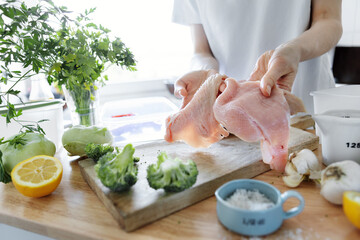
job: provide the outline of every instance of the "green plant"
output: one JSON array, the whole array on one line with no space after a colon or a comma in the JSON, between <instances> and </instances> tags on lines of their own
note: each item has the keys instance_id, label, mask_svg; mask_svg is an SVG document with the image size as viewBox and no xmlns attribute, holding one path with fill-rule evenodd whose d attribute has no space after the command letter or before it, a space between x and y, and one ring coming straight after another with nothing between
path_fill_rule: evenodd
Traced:
<instances>
[{"instance_id":1,"label":"green plant","mask_svg":"<svg viewBox=\"0 0 360 240\"><path fill-rule=\"evenodd\" d=\"M11 84L7 91L0 92L0 105L4 103L7 107L7 112L1 116L6 118L8 124L22 114L20 110L16 110L14 105L10 101L10 96L18 97L19 92L15 87L21 81L41 72L46 72L52 62L52 59L55 54L57 43L51 37L56 31L52 25L68 24L69 19L66 15L67 11L65 7L56 7L51 0L47 0L39 1L39 4L29 7L24 3L16 0L7 0L0 5L0 83ZM34 131L37 127L27 130ZM49 23L50 18L53 23ZM23 125L20 121L19 124Z\"/></svg>"},{"instance_id":2,"label":"green plant","mask_svg":"<svg viewBox=\"0 0 360 240\"><path fill-rule=\"evenodd\" d=\"M161 152L158 156L158 160L156 164L152 164L148 166L147 171L147 179L150 186L155 189L163 188L167 192L179 192L191 187L196 181L198 173L197 167L194 161L188 160L185 164L181 159L177 158L169 158L165 152Z\"/></svg>"},{"instance_id":3,"label":"green plant","mask_svg":"<svg viewBox=\"0 0 360 240\"><path fill-rule=\"evenodd\" d=\"M59 86L64 86L77 96L75 104L82 115L82 124L88 125L89 120L86 116L90 104L88 101L94 98L93 92L97 87L95 83L102 84L107 78L103 73L108 64L115 64L132 71L135 70L135 63L134 56L118 37L111 41L109 36L110 30L92 23L88 16L96 9L92 9L77 17L74 21L67 16L69 12L66 7L58 7L50 0L39 0L39 4L29 7L24 3L18 0L6 0L0 6L0 83L11 84L7 91L0 92L0 104L7 105L7 113L2 115L8 124L22 114L20 110L16 110L14 105L10 100L10 96L18 97L20 92L15 88L19 82L39 73L49 74L48 83L55 83Z\"/></svg>"},{"instance_id":4,"label":"green plant","mask_svg":"<svg viewBox=\"0 0 360 240\"><path fill-rule=\"evenodd\" d=\"M58 43L56 50L57 54L54 58L49 72L48 83L55 83L59 86L64 86L74 98L74 102L76 109L80 116L80 124L85 125L91 125L91 100L95 99L94 92L97 88L97 85L102 85L108 76L102 74L109 65L115 64L134 72L136 64L132 53L118 37L113 40L109 37L110 30L95 24L90 20L89 15L96 10L93 8L77 17L76 21L63 24L61 29L57 33L53 35L53 41Z\"/></svg>"},{"instance_id":5,"label":"green plant","mask_svg":"<svg viewBox=\"0 0 360 240\"><path fill-rule=\"evenodd\" d=\"M108 153L101 157L98 162L94 167L98 177L104 185L113 191L118 192L126 191L133 185L137 182L138 167L136 163L139 159L133 157L135 150L132 144L127 144L123 149L121 153L117 150L116 152L112 153Z\"/></svg>"}]
</instances>

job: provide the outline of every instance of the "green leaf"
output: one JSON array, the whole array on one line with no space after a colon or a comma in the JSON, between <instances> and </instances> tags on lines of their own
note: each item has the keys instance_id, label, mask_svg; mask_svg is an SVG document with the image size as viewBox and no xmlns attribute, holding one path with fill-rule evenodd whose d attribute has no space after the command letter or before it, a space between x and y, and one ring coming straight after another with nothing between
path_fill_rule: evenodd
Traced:
<instances>
[{"instance_id":1,"label":"green leaf","mask_svg":"<svg viewBox=\"0 0 360 240\"><path fill-rule=\"evenodd\" d=\"M11 7L9 8L5 11L2 13L9 18L13 19L14 17L14 13L15 15L14 9Z\"/></svg>"},{"instance_id":2,"label":"green leaf","mask_svg":"<svg viewBox=\"0 0 360 240\"><path fill-rule=\"evenodd\" d=\"M95 29L98 29L97 25L93 23L89 23L85 25L86 27L91 28L91 27Z\"/></svg>"},{"instance_id":3,"label":"green leaf","mask_svg":"<svg viewBox=\"0 0 360 240\"><path fill-rule=\"evenodd\" d=\"M7 183L11 182L12 180L11 181L11 176L7 173L3 165L2 160L2 153L0 150L0 182L2 182L6 184Z\"/></svg>"},{"instance_id":4,"label":"green leaf","mask_svg":"<svg viewBox=\"0 0 360 240\"><path fill-rule=\"evenodd\" d=\"M76 59L76 55L74 54L70 54L72 53L69 54L64 56L64 60L67 62L71 62L75 60Z\"/></svg>"},{"instance_id":5,"label":"green leaf","mask_svg":"<svg viewBox=\"0 0 360 240\"><path fill-rule=\"evenodd\" d=\"M26 134L27 133L23 132L17 135L13 138L10 140L6 140L8 141L2 142L4 143L8 142L9 144L14 146L16 147L18 145L25 145L27 141L24 137Z\"/></svg>"},{"instance_id":6,"label":"green leaf","mask_svg":"<svg viewBox=\"0 0 360 240\"><path fill-rule=\"evenodd\" d=\"M21 4L21 9L25 11L27 11L27 8L24 2Z\"/></svg>"},{"instance_id":7,"label":"green leaf","mask_svg":"<svg viewBox=\"0 0 360 240\"><path fill-rule=\"evenodd\" d=\"M61 63L54 63L50 70L50 75L52 71L53 72L54 69L56 72L60 72L61 70Z\"/></svg>"},{"instance_id":8,"label":"green leaf","mask_svg":"<svg viewBox=\"0 0 360 240\"><path fill-rule=\"evenodd\" d=\"M107 50L109 46L109 42L100 42L98 46L99 49L102 50Z\"/></svg>"},{"instance_id":9,"label":"green leaf","mask_svg":"<svg viewBox=\"0 0 360 240\"><path fill-rule=\"evenodd\" d=\"M47 20L49 17L49 13L45 13L39 17L38 20Z\"/></svg>"},{"instance_id":10,"label":"green leaf","mask_svg":"<svg viewBox=\"0 0 360 240\"><path fill-rule=\"evenodd\" d=\"M36 123L46 122L47 121L51 121L48 119L43 119L41 120L40 120Z\"/></svg>"},{"instance_id":11,"label":"green leaf","mask_svg":"<svg viewBox=\"0 0 360 240\"><path fill-rule=\"evenodd\" d=\"M17 111L15 115L15 117L18 117L22 115L22 109L21 109Z\"/></svg>"},{"instance_id":12,"label":"green leaf","mask_svg":"<svg viewBox=\"0 0 360 240\"><path fill-rule=\"evenodd\" d=\"M7 92L7 94L9 94L17 96L20 92L19 90L9 89Z\"/></svg>"},{"instance_id":13,"label":"green leaf","mask_svg":"<svg viewBox=\"0 0 360 240\"><path fill-rule=\"evenodd\" d=\"M6 123L10 123L12 118L14 118L16 115L16 111L14 105L9 102L7 104L7 112L4 114L6 118Z\"/></svg>"}]
</instances>

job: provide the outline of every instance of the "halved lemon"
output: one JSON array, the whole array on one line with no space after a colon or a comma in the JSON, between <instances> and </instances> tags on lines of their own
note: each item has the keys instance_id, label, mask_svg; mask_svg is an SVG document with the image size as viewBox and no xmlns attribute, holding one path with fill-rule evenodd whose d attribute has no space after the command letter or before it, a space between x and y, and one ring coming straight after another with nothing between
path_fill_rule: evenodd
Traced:
<instances>
[{"instance_id":1,"label":"halved lemon","mask_svg":"<svg viewBox=\"0 0 360 240\"><path fill-rule=\"evenodd\" d=\"M38 155L23 161L17 164L13 169L11 173L12 181L17 190L24 195L30 197L42 197L51 194L58 186L62 178L63 168L61 162L57 158L49 156L43 155Z\"/></svg>"},{"instance_id":2,"label":"halved lemon","mask_svg":"<svg viewBox=\"0 0 360 240\"><path fill-rule=\"evenodd\" d=\"M351 223L355 226L360 229L360 192L350 191L345 191L343 195L343 209L345 213L345 214Z\"/></svg>"}]
</instances>

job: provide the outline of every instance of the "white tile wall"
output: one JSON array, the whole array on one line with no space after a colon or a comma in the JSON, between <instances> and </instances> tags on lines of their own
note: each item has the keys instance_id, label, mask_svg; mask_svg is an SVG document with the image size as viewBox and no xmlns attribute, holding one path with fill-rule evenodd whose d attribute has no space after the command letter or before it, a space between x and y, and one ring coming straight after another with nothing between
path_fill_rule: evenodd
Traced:
<instances>
[{"instance_id":1,"label":"white tile wall","mask_svg":"<svg viewBox=\"0 0 360 240\"><path fill-rule=\"evenodd\" d=\"M343 34L338 44L338 46L360 46L360 1L358 0L343 0L342 3L342 16Z\"/></svg>"}]
</instances>

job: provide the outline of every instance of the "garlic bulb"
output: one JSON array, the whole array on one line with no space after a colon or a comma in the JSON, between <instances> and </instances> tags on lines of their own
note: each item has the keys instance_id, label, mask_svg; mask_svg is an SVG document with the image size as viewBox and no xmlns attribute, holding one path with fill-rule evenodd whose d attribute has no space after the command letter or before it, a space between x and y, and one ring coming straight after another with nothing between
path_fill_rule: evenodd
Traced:
<instances>
[{"instance_id":1,"label":"garlic bulb","mask_svg":"<svg viewBox=\"0 0 360 240\"><path fill-rule=\"evenodd\" d=\"M334 204L342 204L342 196L344 191L360 191L360 165L352 160L344 160L344 161L333 163L328 166L322 171L321 176L321 189L320 194L326 199L330 202Z\"/></svg>"},{"instance_id":2,"label":"garlic bulb","mask_svg":"<svg viewBox=\"0 0 360 240\"><path fill-rule=\"evenodd\" d=\"M321 175L321 165L316 156L310 149L304 149L299 152L293 153L290 156L285 168L285 173L288 175L283 177L284 183L289 187L296 187L307 177L315 180L320 179Z\"/></svg>"}]
</instances>

